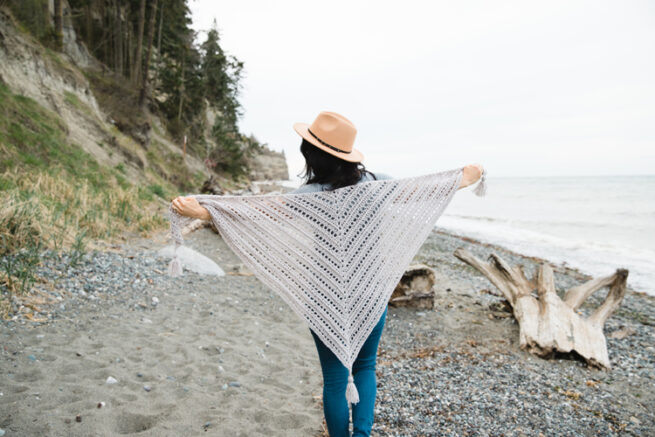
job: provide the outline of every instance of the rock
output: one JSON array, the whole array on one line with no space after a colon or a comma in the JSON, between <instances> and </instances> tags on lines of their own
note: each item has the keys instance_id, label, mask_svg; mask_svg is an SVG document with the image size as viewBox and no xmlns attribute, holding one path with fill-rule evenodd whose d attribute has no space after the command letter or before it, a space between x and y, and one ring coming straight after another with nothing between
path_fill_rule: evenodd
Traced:
<instances>
[{"instance_id":1,"label":"rock","mask_svg":"<svg viewBox=\"0 0 655 437\"><path fill-rule=\"evenodd\" d=\"M190 270L203 275L222 276L226 275L223 269L210 258L187 246L182 246L176 249L177 255L185 270ZM164 247L158 251L159 255L166 258L172 258L175 251L173 243Z\"/></svg>"},{"instance_id":2,"label":"rock","mask_svg":"<svg viewBox=\"0 0 655 437\"><path fill-rule=\"evenodd\" d=\"M82 420L82 418L80 414L77 414L75 418L76 422L81 422Z\"/></svg>"},{"instance_id":3,"label":"rock","mask_svg":"<svg viewBox=\"0 0 655 437\"><path fill-rule=\"evenodd\" d=\"M118 380L111 376L109 376L106 381L106 384L114 384L118 382Z\"/></svg>"},{"instance_id":4,"label":"rock","mask_svg":"<svg viewBox=\"0 0 655 437\"><path fill-rule=\"evenodd\" d=\"M237 381L231 381L230 383L229 381L229 386L234 387L239 387L242 385Z\"/></svg>"},{"instance_id":5,"label":"rock","mask_svg":"<svg viewBox=\"0 0 655 437\"><path fill-rule=\"evenodd\" d=\"M147 385L144 385L143 388L146 392L150 392L151 390L151 386Z\"/></svg>"},{"instance_id":6,"label":"rock","mask_svg":"<svg viewBox=\"0 0 655 437\"><path fill-rule=\"evenodd\" d=\"M267 146L262 146L259 150L253 157L249 159L250 179L254 181L271 180L289 180L289 173L285 155L284 152L278 152L270 150Z\"/></svg>"},{"instance_id":7,"label":"rock","mask_svg":"<svg viewBox=\"0 0 655 437\"><path fill-rule=\"evenodd\" d=\"M610 338L617 339L623 339L627 337L628 336L633 335L637 332L632 328L628 327L624 327L620 329L612 332L609 336Z\"/></svg>"}]
</instances>

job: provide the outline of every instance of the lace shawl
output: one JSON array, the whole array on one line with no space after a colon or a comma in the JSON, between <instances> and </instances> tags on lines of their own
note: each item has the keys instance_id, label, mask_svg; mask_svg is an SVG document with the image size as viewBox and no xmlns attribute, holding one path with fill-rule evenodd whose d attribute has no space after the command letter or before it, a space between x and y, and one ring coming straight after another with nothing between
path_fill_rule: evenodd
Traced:
<instances>
[{"instance_id":1,"label":"lace shawl","mask_svg":"<svg viewBox=\"0 0 655 437\"><path fill-rule=\"evenodd\" d=\"M350 372L345 396L351 404L360 400L352 375L352 366L363 344L381 316L399 280L457 190L463 174L462 168L414 177L368 181L329 191L245 196L223 195L193 195L209 212L213 223L226 243L259 280L272 289L301 317ZM183 243L182 228L193 219L178 214L169 208L171 232L176 248ZM176 255L169 266L169 275L182 275L182 266ZM485 194L484 173L474 192L480 196Z\"/></svg>"}]
</instances>

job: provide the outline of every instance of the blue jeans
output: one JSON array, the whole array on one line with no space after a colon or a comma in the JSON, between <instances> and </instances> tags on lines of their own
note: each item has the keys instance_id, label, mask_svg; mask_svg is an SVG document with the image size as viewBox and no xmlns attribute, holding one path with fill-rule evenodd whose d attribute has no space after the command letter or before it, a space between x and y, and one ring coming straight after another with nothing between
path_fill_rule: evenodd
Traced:
<instances>
[{"instance_id":1,"label":"blue jeans","mask_svg":"<svg viewBox=\"0 0 655 437\"><path fill-rule=\"evenodd\" d=\"M359 394L359 402L352 405L353 436L369 436L371 431L374 419L374 409L376 394L376 358L379 341L384 325L388 308L387 307L362 347L353 365L353 378ZM323 374L323 408L327 426L330 437L349 437L349 425L350 413L345 394L348 377L348 370L311 329L309 329L315 341Z\"/></svg>"}]
</instances>

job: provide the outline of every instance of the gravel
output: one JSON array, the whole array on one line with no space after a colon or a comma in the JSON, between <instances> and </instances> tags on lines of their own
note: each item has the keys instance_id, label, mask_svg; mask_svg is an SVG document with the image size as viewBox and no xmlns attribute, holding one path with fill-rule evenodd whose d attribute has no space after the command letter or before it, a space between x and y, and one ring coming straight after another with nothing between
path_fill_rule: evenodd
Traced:
<instances>
[{"instance_id":1,"label":"gravel","mask_svg":"<svg viewBox=\"0 0 655 437\"><path fill-rule=\"evenodd\" d=\"M655 348L655 301L653 297L628 291L621 308L604 324L612 370L603 371L590 368L576 356L562 355L543 360L518 348L518 326L512 317L489 320L490 310L500 308L504 299L485 291L494 288L480 273L451 255L456 248L463 246L484 260L492 250L511 264L523 264L530 278L540 260L436 231L428 239L415 259L435 268L437 275L438 308L421 318L412 310L401 308L391 310L381 339L377 366L378 388L373 436L574 436L655 435ZM556 285L561 292L588 279L585 274L560 266L555 266ZM604 299L606 292L601 290L587 300L581 309L586 316ZM634 333L621 339L613 339L610 333L626 327Z\"/></svg>"},{"instance_id":2,"label":"gravel","mask_svg":"<svg viewBox=\"0 0 655 437\"><path fill-rule=\"evenodd\" d=\"M380 345L377 370L378 388L373 436L574 436L655 435L655 301L654 297L628 291L621 307L604 325L612 368L609 372L592 369L574 356L558 356L543 360L518 349L518 326L511 316L490 319L490 314L502 313L504 300L482 275L451 255L457 247L463 246L483 259L493 250L511 264L522 263L530 277L539 260L441 232L433 232L414 260L433 266L437 274L437 309L432 311L390 308ZM50 300L36 312L22 305L18 299L11 303L16 314L11 321L1 321L9 331L18 326L51 323L61 318L75 320L80 311L119 318L120 311L143 311L145 317L174 286L166 275L167 261L157 256L154 248L133 243L121 247L119 252L93 252L86 254L75 268L69 267L69 255L45 251L37 273L42 279L34 288ZM588 279L584 274L565 267L555 265L555 280L559 293ZM221 280L231 285L234 298L246 301L257 291L250 278L234 276ZM598 291L580 309L587 315L604 299L606 291ZM210 285L212 280L188 273L189 286ZM612 338L610 333L627 328L631 334L622 338ZM45 321L35 322L25 318L26 314ZM238 380L228 385L239 388ZM225 305L232 305L231 300L225 297ZM271 312L277 308L255 310ZM206 247L198 250L217 250Z\"/></svg>"}]
</instances>

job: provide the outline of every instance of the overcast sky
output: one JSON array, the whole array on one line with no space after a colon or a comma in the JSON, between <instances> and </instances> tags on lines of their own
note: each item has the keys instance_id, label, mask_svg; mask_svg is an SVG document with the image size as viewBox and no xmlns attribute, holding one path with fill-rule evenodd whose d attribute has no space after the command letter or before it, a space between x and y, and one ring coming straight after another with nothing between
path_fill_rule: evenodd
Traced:
<instances>
[{"instance_id":1,"label":"overcast sky","mask_svg":"<svg viewBox=\"0 0 655 437\"><path fill-rule=\"evenodd\" d=\"M358 130L355 146L363 152L366 168L403 178L458 167L470 163L482 163L492 176L640 174L655 174L655 1L412 1L312 1L190 0L195 30L208 30L216 17L223 48L246 64L241 101L246 112L240 122L241 131L269 144L273 150L285 150L292 180L305 163L299 151L300 138L291 127L296 120L311 123L320 110L337 111L353 121Z\"/></svg>"}]
</instances>

